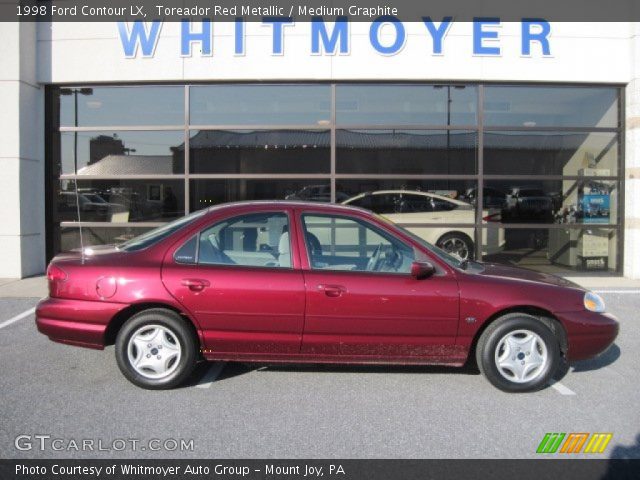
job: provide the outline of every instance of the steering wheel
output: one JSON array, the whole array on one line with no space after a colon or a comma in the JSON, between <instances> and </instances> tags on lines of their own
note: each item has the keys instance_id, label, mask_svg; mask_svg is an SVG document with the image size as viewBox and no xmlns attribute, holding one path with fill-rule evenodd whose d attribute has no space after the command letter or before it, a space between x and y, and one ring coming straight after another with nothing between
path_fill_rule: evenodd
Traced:
<instances>
[{"instance_id":1,"label":"steering wheel","mask_svg":"<svg viewBox=\"0 0 640 480\"><path fill-rule=\"evenodd\" d=\"M376 271L378 266L379 261L382 250L383 245L381 242L376 248L373 253L371 258L369 260L366 267L366 271Z\"/></svg>"},{"instance_id":2,"label":"steering wheel","mask_svg":"<svg viewBox=\"0 0 640 480\"><path fill-rule=\"evenodd\" d=\"M395 247L391 244L391 248L385 252L384 262L386 267L391 271L398 271L402 265L403 260L401 255Z\"/></svg>"}]
</instances>

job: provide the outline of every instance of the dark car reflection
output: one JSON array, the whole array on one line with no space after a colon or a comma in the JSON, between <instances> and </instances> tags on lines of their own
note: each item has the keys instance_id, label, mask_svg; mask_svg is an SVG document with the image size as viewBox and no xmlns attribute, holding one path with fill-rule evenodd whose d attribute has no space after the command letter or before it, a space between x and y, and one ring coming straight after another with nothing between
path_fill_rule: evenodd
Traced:
<instances>
[{"instance_id":1,"label":"dark car reflection","mask_svg":"<svg viewBox=\"0 0 640 480\"><path fill-rule=\"evenodd\" d=\"M553 202L551 197L543 192L540 188L523 186L525 187L513 187L506 197L505 206L503 210L502 216L504 223L549 223L553 222Z\"/></svg>"}]
</instances>

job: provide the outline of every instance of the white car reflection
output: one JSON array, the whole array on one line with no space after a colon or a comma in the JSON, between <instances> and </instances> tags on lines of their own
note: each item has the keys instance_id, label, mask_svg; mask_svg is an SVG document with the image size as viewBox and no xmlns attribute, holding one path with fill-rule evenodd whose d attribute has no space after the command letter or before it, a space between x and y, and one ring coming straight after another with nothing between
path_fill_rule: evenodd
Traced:
<instances>
[{"instance_id":1,"label":"white car reflection","mask_svg":"<svg viewBox=\"0 0 640 480\"><path fill-rule=\"evenodd\" d=\"M406 228L423 239L462 259L473 259L475 255L474 229L475 209L471 204L445 196L427 192L403 190L383 190L359 194L341 203L361 207L371 210ZM499 252L504 246L504 229L498 227L482 228L482 253L487 255ZM496 209L483 210L482 215L484 222L500 222L500 210ZM454 227L437 225L444 224L461 224Z\"/></svg>"}]
</instances>

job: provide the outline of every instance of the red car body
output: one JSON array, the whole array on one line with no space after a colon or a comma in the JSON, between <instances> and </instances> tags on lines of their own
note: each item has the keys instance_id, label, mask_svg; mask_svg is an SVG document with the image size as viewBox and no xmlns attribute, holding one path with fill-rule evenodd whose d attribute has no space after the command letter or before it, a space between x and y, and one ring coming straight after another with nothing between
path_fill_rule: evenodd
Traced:
<instances>
[{"instance_id":1,"label":"red car body","mask_svg":"<svg viewBox=\"0 0 640 480\"><path fill-rule=\"evenodd\" d=\"M563 355L570 361L593 357L610 346L618 333L618 321L609 314L586 311L583 301L585 290L559 277L501 265L482 264L482 268L466 270L452 267L404 231L369 212L352 207L298 202L247 202L214 207L200 217L150 247L132 253L111 247L96 247L89 256L72 253L59 255L50 263L50 296L40 302L35 313L38 330L56 342L100 349L113 342L120 326L134 314L148 308L163 307L177 312L194 326L203 356L209 360L225 360L271 362L439 364L463 366L481 332L494 319L509 312L524 312L555 322ZM410 275L388 275L378 272L320 271L311 269L300 218L302 213L338 214L372 223L426 255L440 273L421 281ZM292 268L272 269L230 266L207 266L178 264L173 253L197 232L219 220L244 213L276 211L287 212L291 227Z\"/></svg>"}]
</instances>

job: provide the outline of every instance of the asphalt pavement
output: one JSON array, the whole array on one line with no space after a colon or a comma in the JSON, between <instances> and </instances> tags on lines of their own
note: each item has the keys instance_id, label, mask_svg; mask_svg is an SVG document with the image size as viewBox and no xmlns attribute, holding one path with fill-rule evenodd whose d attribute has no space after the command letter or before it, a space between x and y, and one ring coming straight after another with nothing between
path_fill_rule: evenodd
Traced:
<instances>
[{"instance_id":1,"label":"asphalt pavement","mask_svg":"<svg viewBox=\"0 0 640 480\"><path fill-rule=\"evenodd\" d=\"M553 386L532 394L506 394L494 388L473 368L397 367L264 366L239 364L202 364L188 385L172 391L144 391L127 382L117 369L112 346L101 352L54 343L36 331L32 312L37 298L0 298L0 458L448 458L539 458L535 452L546 432L608 432L614 434L603 455L580 454L576 456L640 458L640 415L638 405L640 333L640 290L615 289L614 293L602 293L610 309L621 321L621 334L611 349L596 359L575 364Z\"/></svg>"}]
</instances>

